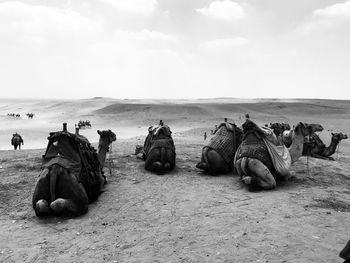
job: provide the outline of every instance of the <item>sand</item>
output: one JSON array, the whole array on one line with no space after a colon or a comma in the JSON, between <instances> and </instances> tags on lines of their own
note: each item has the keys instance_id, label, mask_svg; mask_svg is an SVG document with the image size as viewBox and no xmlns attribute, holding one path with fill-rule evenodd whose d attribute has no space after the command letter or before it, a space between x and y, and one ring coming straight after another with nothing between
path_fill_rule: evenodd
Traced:
<instances>
[{"instance_id":1,"label":"sand","mask_svg":"<svg viewBox=\"0 0 350 263\"><path fill-rule=\"evenodd\" d=\"M291 100L236 100L230 99L182 101L127 101L102 98L74 101L0 100L0 230L0 262L343 262L337 256L350 237L348 225L350 217L350 140L342 141L338 151L332 156L337 160L331 161L302 157L291 168L297 174L289 181L279 182L276 189L271 191L250 191L240 183L236 175L207 176L194 167L200 158L204 132L208 132L225 117L239 125L243 123L243 115L249 112L252 119L260 124L278 121L284 121L293 124L303 121L323 124L325 129L320 135L327 145L330 141L330 131L350 134L350 105L349 101ZM90 205L88 214L72 219L51 217L46 219L37 218L31 206L31 198L40 169L41 161L49 131L61 130L62 122L67 122L69 130L73 131L75 122L87 119L92 122L92 128L80 131L94 144L99 139L96 130L109 128L117 134L117 140L107 160L105 171L109 180L108 187L96 202ZM177 152L176 169L167 175L159 176L144 170L144 163L133 155L135 146L143 143L148 125L157 123L160 118L172 128ZM13 151L10 144L11 134L16 131L22 135L25 143L21 151ZM24 118L27 111L36 114L33 120L9 118L6 113L20 113Z\"/></svg>"}]
</instances>

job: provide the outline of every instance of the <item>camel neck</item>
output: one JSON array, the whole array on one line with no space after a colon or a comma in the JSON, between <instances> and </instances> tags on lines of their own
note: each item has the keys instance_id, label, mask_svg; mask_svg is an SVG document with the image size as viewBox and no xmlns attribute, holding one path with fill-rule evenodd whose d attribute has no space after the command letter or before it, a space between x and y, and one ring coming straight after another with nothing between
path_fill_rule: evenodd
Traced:
<instances>
[{"instance_id":1,"label":"camel neck","mask_svg":"<svg viewBox=\"0 0 350 263\"><path fill-rule=\"evenodd\" d=\"M104 167L106 156L108 149L108 145L106 146L105 144L107 143L102 143L100 142L98 146L98 156L100 163L101 167Z\"/></svg>"},{"instance_id":2,"label":"camel neck","mask_svg":"<svg viewBox=\"0 0 350 263\"><path fill-rule=\"evenodd\" d=\"M340 141L336 138L331 137L331 142L329 146L325 148L322 155L327 157L330 156L335 153L337 147Z\"/></svg>"},{"instance_id":3,"label":"camel neck","mask_svg":"<svg viewBox=\"0 0 350 263\"><path fill-rule=\"evenodd\" d=\"M289 146L289 150L291 157L292 163L293 163L299 159L302 155L304 140L304 136L300 133L295 133L295 130L292 139L292 143L290 147Z\"/></svg>"}]
</instances>

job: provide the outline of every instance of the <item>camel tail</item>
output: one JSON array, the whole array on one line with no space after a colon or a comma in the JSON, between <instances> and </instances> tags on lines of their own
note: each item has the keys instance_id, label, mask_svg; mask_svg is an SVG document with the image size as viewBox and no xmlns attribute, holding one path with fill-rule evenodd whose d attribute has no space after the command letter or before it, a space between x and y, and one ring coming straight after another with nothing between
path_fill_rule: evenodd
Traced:
<instances>
[{"instance_id":1,"label":"camel tail","mask_svg":"<svg viewBox=\"0 0 350 263\"><path fill-rule=\"evenodd\" d=\"M61 172L61 167L56 164L52 165L50 173L50 190L51 202L52 202L56 200L56 190L57 174Z\"/></svg>"}]
</instances>

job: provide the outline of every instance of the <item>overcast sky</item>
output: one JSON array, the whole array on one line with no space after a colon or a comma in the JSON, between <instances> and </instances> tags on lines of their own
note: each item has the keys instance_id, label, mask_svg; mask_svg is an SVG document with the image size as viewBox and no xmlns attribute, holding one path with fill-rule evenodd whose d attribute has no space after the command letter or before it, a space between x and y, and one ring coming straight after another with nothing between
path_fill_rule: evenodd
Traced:
<instances>
[{"instance_id":1,"label":"overcast sky","mask_svg":"<svg viewBox=\"0 0 350 263\"><path fill-rule=\"evenodd\" d=\"M42 0L5 1L0 0L0 77L1 97L86 98L97 96L120 98L202 98L225 97L250 98L323 98L350 99L350 1L322 0L154 0Z\"/></svg>"}]
</instances>

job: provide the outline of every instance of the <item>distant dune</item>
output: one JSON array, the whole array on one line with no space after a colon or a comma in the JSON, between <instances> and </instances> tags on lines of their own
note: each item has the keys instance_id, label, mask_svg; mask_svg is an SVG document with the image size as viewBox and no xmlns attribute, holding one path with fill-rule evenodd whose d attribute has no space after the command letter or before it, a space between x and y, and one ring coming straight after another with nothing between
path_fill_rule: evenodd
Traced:
<instances>
[{"instance_id":1,"label":"distant dune","mask_svg":"<svg viewBox=\"0 0 350 263\"><path fill-rule=\"evenodd\" d=\"M272 122L287 122L293 125L300 121L320 123L325 127L325 131L321 134L325 140L329 140L329 131L339 131L350 133L350 101L340 100L296 99L247 99L227 98L184 100L156 100L148 99L138 100L118 99L99 97L77 100L60 100L54 99L50 100L30 99L0 99L0 149L10 149L11 133L18 132L23 135L25 142L24 148L40 148L45 147L47 134L51 131L60 130L63 122L67 122L70 131L74 132L74 124L81 120L90 120L92 124L92 130L82 130L81 132L93 142L98 140L96 129L111 129L115 130L119 139L146 135L148 126L158 123L160 118L171 127L175 136L183 136L191 130L190 134L196 134L200 137L204 131L209 131L226 117L231 121L241 125L244 120L244 114L249 113L252 119L261 125ZM25 114L32 111L35 115L34 120L28 120ZM20 113L22 118L7 117L8 113Z\"/></svg>"}]
</instances>

